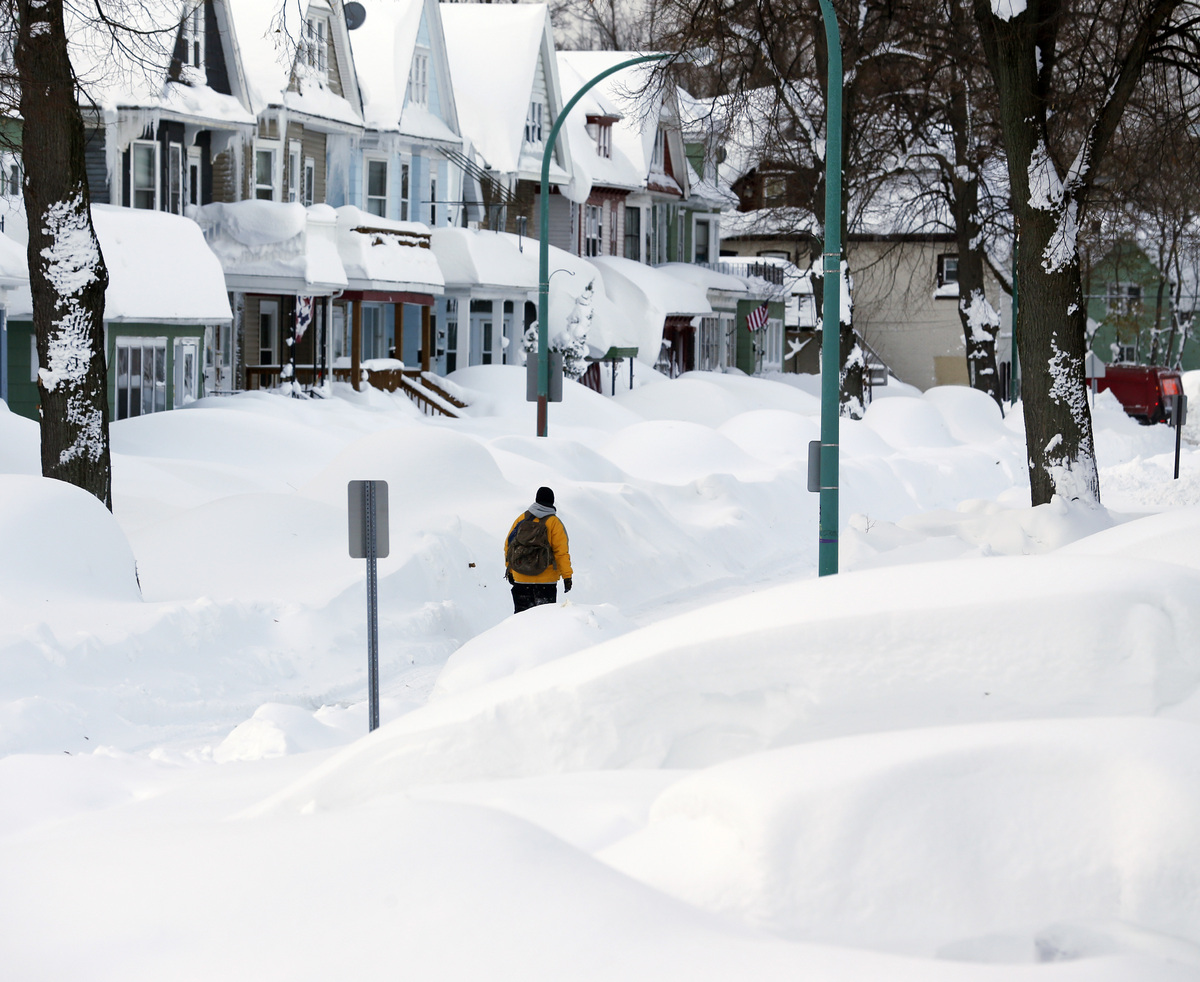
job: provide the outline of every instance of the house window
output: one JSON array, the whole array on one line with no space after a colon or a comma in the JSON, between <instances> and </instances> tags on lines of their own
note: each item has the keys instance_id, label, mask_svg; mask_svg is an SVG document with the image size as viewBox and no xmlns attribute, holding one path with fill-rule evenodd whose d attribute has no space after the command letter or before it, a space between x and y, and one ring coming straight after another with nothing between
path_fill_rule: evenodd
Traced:
<instances>
[{"instance_id":1,"label":"house window","mask_svg":"<svg viewBox=\"0 0 1200 982\"><path fill-rule=\"evenodd\" d=\"M174 351L174 392L173 404L176 409L195 401L199 394L199 338L183 338L175 340Z\"/></svg>"},{"instance_id":2,"label":"house window","mask_svg":"<svg viewBox=\"0 0 1200 982\"><path fill-rule=\"evenodd\" d=\"M279 302L275 300L262 300L259 307L259 336L260 344L259 365L274 365L278 343L279 311Z\"/></svg>"},{"instance_id":3,"label":"house window","mask_svg":"<svg viewBox=\"0 0 1200 982\"><path fill-rule=\"evenodd\" d=\"M530 103L526 122L524 138L527 143L540 145L543 141L543 104L539 101L534 101Z\"/></svg>"},{"instance_id":4,"label":"house window","mask_svg":"<svg viewBox=\"0 0 1200 982\"><path fill-rule=\"evenodd\" d=\"M324 76L327 71L327 53L328 21L323 17L311 17L306 20L303 41L301 45L300 56L304 65L320 76Z\"/></svg>"},{"instance_id":5,"label":"house window","mask_svg":"<svg viewBox=\"0 0 1200 982\"><path fill-rule=\"evenodd\" d=\"M117 368L117 403L115 416L118 420L166 410L166 363L167 343L166 338L117 337L115 341Z\"/></svg>"},{"instance_id":6,"label":"house window","mask_svg":"<svg viewBox=\"0 0 1200 982\"><path fill-rule=\"evenodd\" d=\"M1110 315L1121 316L1130 316L1139 312L1142 299L1142 291L1141 284L1132 282L1110 282L1108 286L1107 303L1107 310Z\"/></svg>"},{"instance_id":7,"label":"house window","mask_svg":"<svg viewBox=\"0 0 1200 982\"><path fill-rule=\"evenodd\" d=\"M366 178L365 209L368 213L381 217L387 217L387 188L388 166L386 161L380 160L368 160L366 164Z\"/></svg>"},{"instance_id":8,"label":"house window","mask_svg":"<svg viewBox=\"0 0 1200 982\"><path fill-rule=\"evenodd\" d=\"M719 318L713 317L708 317L701 320L699 332L699 369L703 371L712 371L720 368L721 331Z\"/></svg>"},{"instance_id":9,"label":"house window","mask_svg":"<svg viewBox=\"0 0 1200 982\"><path fill-rule=\"evenodd\" d=\"M201 187L202 177L200 147L189 147L187 151L187 167L185 175L185 195L187 204L198 206L202 203L202 192Z\"/></svg>"},{"instance_id":10,"label":"house window","mask_svg":"<svg viewBox=\"0 0 1200 982\"><path fill-rule=\"evenodd\" d=\"M710 263L710 233L711 227L708 221L697 221L695 225L694 244L694 262L699 263Z\"/></svg>"},{"instance_id":11,"label":"house window","mask_svg":"<svg viewBox=\"0 0 1200 982\"><path fill-rule=\"evenodd\" d=\"M305 206L309 206L315 203L315 163L314 159L310 157L306 157L304 161L303 195L302 202Z\"/></svg>"},{"instance_id":12,"label":"house window","mask_svg":"<svg viewBox=\"0 0 1200 982\"><path fill-rule=\"evenodd\" d=\"M763 200L764 207L781 206L786 205L787 187L786 176L778 173L764 174L762 182Z\"/></svg>"},{"instance_id":13,"label":"house window","mask_svg":"<svg viewBox=\"0 0 1200 982\"><path fill-rule=\"evenodd\" d=\"M429 223L430 227L436 227L437 219L437 182L436 177L431 176L430 181L430 202Z\"/></svg>"},{"instance_id":14,"label":"house window","mask_svg":"<svg viewBox=\"0 0 1200 982\"><path fill-rule=\"evenodd\" d=\"M15 157L8 155L0 155L0 195L11 197L16 197L22 194L21 179L21 168L20 163Z\"/></svg>"},{"instance_id":15,"label":"house window","mask_svg":"<svg viewBox=\"0 0 1200 982\"><path fill-rule=\"evenodd\" d=\"M205 17L205 5L204 0L199 0L195 7L184 15L182 30L182 37L184 48L183 65L198 69L204 69Z\"/></svg>"},{"instance_id":16,"label":"house window","mask_svg":"<svg viewBox=\"0 0 1200 982\"><path fill-rule=\"evenodd\" d=\"M168 210L174 214L182 214L184 205L183 170L184 153L182 145L177 143L168 143L168 171L167 178L168 200Z\"/></svg>"},{"instance_id":17,"label":"house window","mask_svg":"<svg viewBox=\"0 0 1200 982\"><path fill-rule=\"evenodd\" d=\"M410 176L411 166L407 163L401 163L400 214L400 218L403 222L409 220Z\"/></svg>"},{"instance_id":18,"label":"house window","mask_svg":"<svg viewBox=\"0 0 1200 982\"><path fill-rule=\"evenodd\" d=\"M665 130L661 128L656 131L651 161L651 170L662 174L665 170Z\"/></svg>"},{"instance_id":19,"label":"house window","mask_svg":"<svg viewBox=\"0 0 1200 982\"><path fill-rule=\"evenodd\" d=\"M429 69L429 52L418 50L414 55L410 69L407 98L408 102L423 108L427 108L429 93L428 79Z\"/></svg>"},{"instance_id":20,"label":"house window","mask_svg":"<svg viewBox=\"0 0 1200 982\"><path fill-rule=\"evenodd\" d=\"M450 297L446 302L446 331L445 354L445 370L447 374L454 372L457 366L458 342L458 300Z\"/></svg>"},{"instance_id":21,"label":"house window","mask_svg":"<svg viewBox=\"0 0 1200 982\"><path fill-rule=\"evenodd\" d=\"M958 282L958 254L943 254L938 256L937 281L939 287Z\"/></svg>"},{"instance_id":22,"label":"house window","mask_svg":"<svg viewBox=\"0 0 1200 982\"><path fill-rule=\"evenodd\" d=\"M130 200L132 207L137 208L154 210L158 208L158 189L159 147L157 143L146 141L135 141L131 146Z\"/></svg>"},{"instance_id":23,"label":"house window","mask_svg":"<svg viewBox=\"0 0 1200 982\"><path fill-rule=\"evenodd\" d=\"M278 153L277 148L259 143L255 150L255 176L254 195L257 200L278 200L276 192L276 165Z\"/></svg>"},{"instance_id":24,"label":"house window","mask_svg":"<svg viewBox=\"0 0 1200 982\"><path fill-rule=\"evenodd\" d=\"M624 257L636 261L641 261L640 245L641 233L641 208L626 206L625 213Z\"/></svg>"},{"instance_id":25,"label":"house window","mask_svg":"<svg viewBox=\"0 0 1200 982\"><path fill-rule=\"evenodd\" d=\"M1135 364L1137 361L1137 345L1113 344L1115 355L1115 359L1118 363L1129 364Z\"/></svg>"},{"instance_id":26,"label":"house window","mask_svg":"<svg viewBox=\"0 0 1200 982\"><path fill-rule=\"evenodd\" d=\"M287 180L287 202L299 202L302 194L301 179L301 169L300 165L302 149L300 141L290 141L288 151Z\"/></svg>"},{"instance_id":27,"label":"house window","mask_svg":"<svg viewBox=\"0 0 1200 982\"><path fill-rule=\"evenodd\" d=\"M595 205L585 205L585 255L590 257L601 255L603 239L602 226L602 211L600 207Z\"/></svg>"},{"instance_id":28,"label":"house window","mask_svg":"<svg viewBox=\"0 0 1200 982\"><path fill-rule=\"evenodd\" d=\"M362 303L361 329L362 335L362 358L367 360L384 358L388 356L386 330L384 320L383 305L378 303Z\"/></svg>"},{"instance_id":29,"label":"house window","mask_svg":"<svg viewBox=\"0 0 1200 982\"><path fill-rule=\"evenodd\" d=\"M606 159L611 158L612 142L612 125L610 121L600 117L590 117L587 126L587 131L596 143L597 155Z\"/></svg>"}]
</instances>

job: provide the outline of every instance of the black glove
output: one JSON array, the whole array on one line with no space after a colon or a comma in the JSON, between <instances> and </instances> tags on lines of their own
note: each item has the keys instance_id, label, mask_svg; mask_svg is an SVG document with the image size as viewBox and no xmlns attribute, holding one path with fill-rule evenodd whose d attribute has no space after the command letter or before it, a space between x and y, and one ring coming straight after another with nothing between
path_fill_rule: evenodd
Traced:
<instances>
[{"instance_id":1,"label":"black glove","mask_svg":"<svg viewBox=\"0 0 1200 982\"><path fill-rule=\"evenodd\" d=\"M564 593L569 593L572 588L572 577L565 577L563 581L564 585Z\"/></svg>"},{"instance_id":2,"label":"black glove","mask_svg":"<svg viewBox=\"0 0 1200 982\"><path fill-rule=\"evenodd\" d=\"M511 570L506 570L506 578L510 585L515 585L515 581Z\"/></svg>"}]
</instances>

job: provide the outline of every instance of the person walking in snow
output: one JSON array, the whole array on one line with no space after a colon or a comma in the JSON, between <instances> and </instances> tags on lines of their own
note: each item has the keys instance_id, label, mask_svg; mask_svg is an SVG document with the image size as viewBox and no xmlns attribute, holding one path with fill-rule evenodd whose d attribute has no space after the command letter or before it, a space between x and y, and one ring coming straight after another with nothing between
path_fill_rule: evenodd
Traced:
<instances>
[{"instance_id":1,"label":"person walking in snow","mask_svg":"<svg viewBox=\"0 0 1200 982\"><path fill-rule=\"evenodd\" d=\"M565 593L572 589L572 571L566 530L555 512L553 489L542 487L537 490L535 502L515 520L505 540L506 577L512 586L514 614L535 606L557 603L557 580L563 579Z\"/></svg>"}]
</instances>

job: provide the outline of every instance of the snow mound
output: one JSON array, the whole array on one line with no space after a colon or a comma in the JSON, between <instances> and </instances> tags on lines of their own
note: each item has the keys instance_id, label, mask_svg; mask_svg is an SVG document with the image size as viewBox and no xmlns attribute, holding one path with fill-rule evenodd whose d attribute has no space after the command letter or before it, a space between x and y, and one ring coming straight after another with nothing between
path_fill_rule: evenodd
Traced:
<instances>
[{"instance_id":1,"label":"snow mound","mask_svg":"<svg viewBox=\"0 0 1200 982\"><path fill-rule=\"evenodd\" d=\"M619 869L673 896L796 940L847 943L929 956L950 945L979 953L978 939L1006 935L1024 943L1026 961L1071 957L1068 944L1053 944L1058 923L1114 921L1200 943L1200 843L1188 830L1200 827L1200 729L1157 719L1090 719L949 727L832 740L749 757L698 773L669 786L652 806L649 825L600 854ZM1200 947L1191 962L1200 968Z\"/></svg>"},{"instance_id":2,"label":"snow mound","mask_svg":"<svg viewBox=\"0 0 1200 982\"><path fill-rule=\"evenodd\" d=\"M936 448L953 446L955 442L937 406L922 399L893 398L871 403L862 421L895 449Z\"/></svg>"},{"instance_id":3,"label":"snow mound","mask_svg":"<svg viewBox=\"0 0 1200 982\"><path fill-rule=\"evenodd\" d=\"M942 386L932 388L924 393L923 399L937 408L953 438L964 443L990 443L1008 436L1000 408L988 395L974 388L963 386Z\"/></svg>"},{"instance_id":4,"label":"snow mound","mask_svg":"<svg viewBox=\"0 0 1200 982\"><path fill-rule=\"evenodd\" d=\"M561 604L540 606L511 617L492 629L472 639L451 655L439 676L430 698L435 699L455 694L496 679L521 672L628 632L635 626L611 605L583 606L566 601Z\"/></svg>"},{"instance_id":5,"label":"snow mound","mask_svg":"<svg viewBox=\"0 0 1200 982\"><path fill-rule=\"evenodd\" d=\"M778 586L668 619L530 670L439 701L385 726L314 771L310 778L266 806L355 800L410 785L610 768L702 767L773 747L850 734L928 725L1030 718L1049 713L1148 714L1186 698L1200 686L1200 576L1184 569L1166 578L1161 564L1090 557L1065 560L1052 556L947 562L868 571Z\"/></svg>"},{"instance_id":6,"label":"snow mound","mask_svg":"<svg viewBox=\"0 0 1200 982\"><path fill-rule=\"evenodd\" d=\"M5 559L0 574L0 594L10 601L61 599L139 602L140 598L133 553L123 532L109 511L92 495L65 482L25 475L0 475L0 553Z\"/></svg>"},{"instance_id":7,"label":"snow mound","mask_svg":"<svg viewBox=\"0 0 1200 982\"><path fill-rule=\"evenodd\" d=\"M721 425L718 432L753 457L772 463L790 460L807 460L809 442L820 439L820 419L777 409L764 409L741 413Z\"/></svg>"},{"instance_id":8,"label":"snow mound","mask_svg":"<svg viewBox=\"0 0 1200 982\"><path fill-rule=\"evenodd\" d=\"M345 743L348 735L337 723L341 721L341 715L320 711L316 713L300 707L275 703L269 703L260 707L251 718L238 725L214 750L213 759L219 763L264 759L313 750L324 749Z\"/></svg>"},{"instance_id":9,"label":"snow mound","mask_svg":"<svg viewBox=\"0 0 1200 982\"><path fill-rule=\"evenodd\" d=\"M762 463L752 458L728 439L706 426L692 422L657 420L626 427L602 447L602 454L631 476L668 485L683 485L714 474L731 474L752 479L768 472Z\"/></svg>"},{"instance_id":10,"label":"snow mound","mask_svg":"<svg viewBox=\"0 0 1200 982\"><path fill-rule=\"evenodd\" d=\"M41 471L40 450L40 430L37 423L24 417L11 412L5 402L0 399L0 473L40 475Z\"/></svg>"}]
</instances>

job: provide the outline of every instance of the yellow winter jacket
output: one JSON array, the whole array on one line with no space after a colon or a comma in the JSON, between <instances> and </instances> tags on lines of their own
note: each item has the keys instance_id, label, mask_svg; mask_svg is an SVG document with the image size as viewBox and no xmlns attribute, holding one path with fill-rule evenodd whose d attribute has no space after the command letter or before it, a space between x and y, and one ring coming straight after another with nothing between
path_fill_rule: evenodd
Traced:
<instances>
[{"instance_id":1,"label":"yellow winter jacket","mask_svg":"<svg viewBox=\"0 0 1200 982\"><path fill-rule=\"evenodd\" d=\"M511 571L514 581L521 583L556 583L560 577L569 578L573 576L570 559L567 534L563 525L556 515L551 515L542 520L534 516L534 521L545 521L547 526L547 534L554 556L554 563L537 576L530 576ZM513 523L504 541L504 549L507 569L507 546L508 538L525 516L524 511Z\"/></svg>"}]
</instances>

